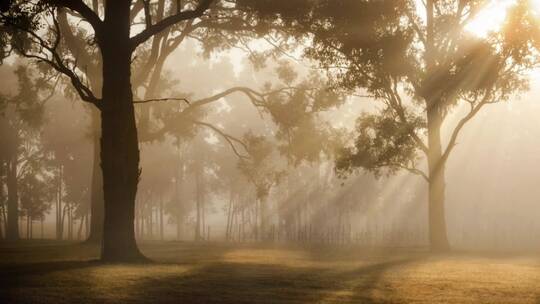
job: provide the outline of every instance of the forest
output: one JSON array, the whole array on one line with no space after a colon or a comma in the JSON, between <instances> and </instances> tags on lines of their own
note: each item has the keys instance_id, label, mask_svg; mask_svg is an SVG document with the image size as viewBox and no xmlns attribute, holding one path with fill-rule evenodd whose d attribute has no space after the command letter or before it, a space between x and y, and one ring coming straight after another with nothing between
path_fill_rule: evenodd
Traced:
<instances>
[{"instance_id":1,"label":"forest","mask_svg":"<svg viewBox=\"0 0 540 304\"><path fill-rule=\"evenodd\" d=\"M540 119L540 0L0 0L0 303L538 303L540 299L540 187Z\"/></svg>"}]
</instances>

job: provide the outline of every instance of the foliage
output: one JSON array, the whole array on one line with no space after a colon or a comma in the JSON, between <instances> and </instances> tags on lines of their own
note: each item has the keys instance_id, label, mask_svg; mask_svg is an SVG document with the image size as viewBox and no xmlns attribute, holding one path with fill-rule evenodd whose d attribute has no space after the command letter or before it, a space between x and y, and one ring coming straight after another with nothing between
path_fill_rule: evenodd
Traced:
<instances>
[{"instance_id":1,"label":"foliage","mask_svg":"<svg viewBox=\"0 0 540 304\"><path fill-rule=\"evenodd\" d=\"M338 160L338 170L351 171L349 166L359 166L375 171L387 165L394 169L398 167L407 167L416 158L415 151L429 152L422 138L428 132L427 112L432 111L441 123L449 112L457 105L464 104L470 106L470 111L459 123L451 135L450 144L442 151L445 158L450 153L463 126L485 105L506 100L513 94L527 88L527 70L536 64L537 24L524 1L519 1L511 10L501 31L491 32L485 37L476 36L466 29L467 24L478 15L486 1L429 1L423 4L416 1L396 0L370 1L343 0L333 1L322 0L290 1L286 3L271 1L246 1L241 2L257 11L260 19L286 26L298 36L310 37L311 43L306 46L305 53L308 57L317 60L323 68L327 69L336 86L352 91L365 93L381 102L382 108L377 119L370 115L361 116L366 122L357 124L355 147L341 150L342 160ZM432 11L425 5L433 5ZM372 131L362 130L365 126ZM403 132L408 131L408 138Z\"/></svg>"}]
</instances>

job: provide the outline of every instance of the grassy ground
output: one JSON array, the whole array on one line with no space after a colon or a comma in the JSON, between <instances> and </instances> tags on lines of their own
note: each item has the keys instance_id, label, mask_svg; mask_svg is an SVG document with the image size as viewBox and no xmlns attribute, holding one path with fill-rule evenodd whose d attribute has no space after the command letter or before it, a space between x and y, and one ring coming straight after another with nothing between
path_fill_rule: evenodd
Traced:
<instances>
[{"instance_id":1,"label":"grassy ground","mask_svg":"<svg viewBox=\"0 0 540 304\"><path fill-rule=\"evenodd\" d=\"M268 246L182 243L174 242L146 243L141 245L144 253L157 262L150 264L128 265L101 264L92 260L97 257L97 248L75 244L44 242L0 244L0 303L299 303L540 303L540 260L534 255L502 255L492 256L473 254L430 255L419 250L375 250L344 248L338 250L330 248L291 248Z\"/></svg>"}]
</instances>

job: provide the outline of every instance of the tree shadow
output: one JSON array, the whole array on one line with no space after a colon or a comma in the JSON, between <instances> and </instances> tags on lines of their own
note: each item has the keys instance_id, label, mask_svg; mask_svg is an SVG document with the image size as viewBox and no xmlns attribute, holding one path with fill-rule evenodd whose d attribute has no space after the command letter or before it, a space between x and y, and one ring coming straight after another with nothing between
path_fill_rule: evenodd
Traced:
<instances>
[{"instance_id":1,"label":"tree shadow","mask_svg":"<svg viewBox=\"0 0 540 304\"><path fill-rule=\"evenodd\" d=\"M231 262L227 257L228 252L239 249L237 245L189 244L172 242L163 245L151 243L141 244L142 251L155 261L147 264L105 264L96 260L82 261L52 261L32 263L0 265L0 303L54 302L59 303L116 303L120 302L141 303L345 303L380 303L373 295L373 291L379 288L385 274L392 270L420 260L422 256L400 255L372 256L356 252L356 257L362 263L335 267L330 262L340 257L309 250L306 259L316 262L296 265L295 261L264 264L239 260ZM341 258L348 260L353 258L346 253ZM70 246L59 246L58 250L64 250ZM386 288L383 292L392 293L391 289ZM399 295L392 295L392 299L399 299Z\"/></svg>"},{"instance_id":2,"label":"tree shadow","mask_svg":"<svg viewBox=\"0 0 540 304\"><path fill-rule=\"evenodd\" d=\"M325 302L340 303L378 303L371 296L371 292L376 288L384 273L390 271L395 267L402 267L419 259L404 259L361 266L349 271L335 270L327 268L300 267L260 264L216 263L201 267L182 275L172 275L158 279L144 279L138 283L130 302L139 303L150 303L149 298L161 303L282 303L321 303ZM397 295L392 296L395 300Z\"/></svg>"}]
</instances>

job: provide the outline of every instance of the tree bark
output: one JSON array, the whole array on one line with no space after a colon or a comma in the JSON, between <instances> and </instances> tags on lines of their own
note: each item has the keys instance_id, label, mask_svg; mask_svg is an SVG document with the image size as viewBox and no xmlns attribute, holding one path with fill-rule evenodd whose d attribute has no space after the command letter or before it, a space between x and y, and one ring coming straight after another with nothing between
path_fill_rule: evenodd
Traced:
<instances>
[{"instance_id":1,"label":"tree bark","mask_svg":"<svg viewBox=\"0 0 540 304\"><path fill-rule=\"evenodd\" d=\"M19 225L18 196L17 167L17 155L13 155L8 163L6 183L8 192L7 209L7 217L6 240L19 240Z\"/></svg>"},{"instance_id":2,"label":"tree bark","mask_svg":"<svg viewBox=\"0 0 540 304\"><path fill-rule=\"evenodd\" d=\"M134 224L135 201L139 176L139 151L130 78L131 55L129 18L131 1L123 0L107 1L106 7L104 25L107 31L103 33L100 44L103 61L103 81L101 115L102 134L101 139L101 164L103 175L104 207L104 225L101 260L109 262L144 261L144 257L140 252L135 241Z\"/></svg>"},{"instance_id":3,"label":"tree bark","mask_svg":"<svg viewBox=\"0 0 540 304\"><path fill-rule=\"evenodd\" d=\"M429 178L428 220L429 224L429 237L430 247L432 251L446 251L450 248L447 235L444 203L445 205L445 161L442 157L441 138L440 130L441 132L442 118L440 112L437 106L433 105L428 110L428 156Z\"/></svg>"}]
</instances>

